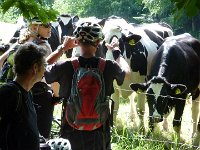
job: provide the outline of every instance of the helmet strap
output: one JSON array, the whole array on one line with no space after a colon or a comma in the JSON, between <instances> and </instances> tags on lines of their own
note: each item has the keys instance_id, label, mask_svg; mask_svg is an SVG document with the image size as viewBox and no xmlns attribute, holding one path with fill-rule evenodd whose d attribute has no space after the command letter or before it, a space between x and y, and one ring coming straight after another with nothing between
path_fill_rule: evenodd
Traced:
<instances>
[{"instance_id":1,"label":"helmet strap","mask_svg":"<svg viewBox=\"0 0 200 150\"><path fill-rule=\"evenodd\" d=\"M37 37L39 37L38 30L39 32L39 25L38 23L36 31L33 31L30 27L29 30L30 31L32 36Z\"/></svg>"}]
</instances>

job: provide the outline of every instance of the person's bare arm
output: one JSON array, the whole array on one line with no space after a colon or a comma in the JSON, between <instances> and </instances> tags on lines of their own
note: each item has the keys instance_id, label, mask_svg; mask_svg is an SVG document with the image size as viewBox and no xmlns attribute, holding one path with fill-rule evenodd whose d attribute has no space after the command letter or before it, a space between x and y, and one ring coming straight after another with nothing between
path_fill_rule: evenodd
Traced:
<instances>
[{"instance_id":1,"label":"person's bare arm","mask_svg":"<svg viewBox=\"0 0 200 150\"><path fill-rule=\"evenodd\" d=\"M124 58L119 54L119 57L114 60L119 64L119 65L121 68L126 74L125 78L127 79L129 78L131 73L130 68L128 64ZM117 51L120 52L118 40L117 38L114 38L112 42L110 43L112 44L106 44L106 45L108 49L108 50L113 51ZM113 59L115 58L113 57L112 57ZM111 52L113 53L115 52Z\"/></svg>"},{"instance_id":2,"label":"person's bare arm","mask_svg":"<svg viewBox=\"0 0 200 150\"><path fill-rule=\"evenodd\" d=\"M48 64L52 64L56 62L62 55L64 52L77 46L77 44L75 42L75 38L73 37L67 36L64 41L63 44L58 47L57 50L56 50L49 55L46 59L46 60Z\"/></svg>"}]
</instances>

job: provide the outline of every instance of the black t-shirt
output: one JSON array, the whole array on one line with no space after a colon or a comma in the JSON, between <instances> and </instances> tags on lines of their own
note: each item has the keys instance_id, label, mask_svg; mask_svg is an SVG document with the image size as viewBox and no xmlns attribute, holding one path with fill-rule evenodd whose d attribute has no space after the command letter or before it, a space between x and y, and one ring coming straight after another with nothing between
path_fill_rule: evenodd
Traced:
<instances>
[{"instance_id":1,"label":"black t-shirt","mask_svg":"<svg viewBox=\"0 0 200 150\"><path fill-rule=\"evenodd\" d=\"M60 62L47 67L45 74L45 78L48 84L55 82L58 82L60 85L60 89L59 93L60 97L67 98L70 96L72 80L74 72L74 70L71 61L69 60L70 61ZM113 82L115 80L116 80L118 85L120 85L123 83L125 75L125 73L119 66L117 62L110 60L106 60L106 63L103 75L104 79L105 85L106 96L110 96L114 93ZM86 67L97 68L98 66L99 60L100 59L96 57L86 58L80 56L79 59L78 57L80 67Z\"/></svg>"},{"instance_id":2,"label":"black t-shirt","mask_svg":"<svg viewBox=\"0 0 200 150\"><path fill-rule=\"evenodd\" d=\"M13 82L12 84L4 85L0 88L0 103L1 101L0 110L0 114L1 118L0 123L0 132L4 133L3 138L1 142L3 141L4 146L8 146L6 150L39 150L39 134L37 126L37 118L34 106L32 102L32 96L30 92L28 92L21 87L17 82ZM6 148L4 147L1 149L3 150ZM20 89L20 94L19 92Z\"/></svg>"}]
</instances>

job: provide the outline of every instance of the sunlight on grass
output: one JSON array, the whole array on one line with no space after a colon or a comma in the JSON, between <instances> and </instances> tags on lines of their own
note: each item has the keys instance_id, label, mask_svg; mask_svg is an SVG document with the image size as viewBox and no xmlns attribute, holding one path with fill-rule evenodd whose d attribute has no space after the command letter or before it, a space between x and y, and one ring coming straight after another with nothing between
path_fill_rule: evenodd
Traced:
<instances>
[{"instance_id":1,"label":"sunlight on grass","mask_svg":"<svg viewBox=\"0 0 200 150\"><path fill-rule=\"evenodd\" d=\"M192 122L191 111L191 100L188 100L185 107L182 121L181 138L181 145L177 145L176 140L173 139L174 131L172 126L172 122L174 114L174 112L171 113L168 118L169 130L167 131L163 131L162 124L162 122L157 125L154 132L150 137L146 137L138 132L139 128L138 126L139 124L139 118L136 112L135 112L134 116L134 120L131 120L129 116L130 116L130 103L123 99L121 99L119 110L117 117L117 120L114 127L112 129L112 149L115 150L176 150L174 149L179 150L192 149L188 146L191 145L192 125L191 120ZM61 117L62 106L63 105L59 104L55 106L54 115L57 119ZM145 113L144 119L146 132L148 129L148 113ZM145 112L148 112L148 105L146 104Z\"/></svg>"},{"instance_id":2,"label":"sunlight on grass","mask_svg":"<svg viewBox=\"0 0 200 150\"><path fill-rule=\"evenodd\" d=\"M130 120L129 115L130 117L129 111L130 113L130 104L125 102L122 98L122 102L120 105L116 123L112 133L112 144L113 150L119 150L123 149L132 150L161 150L168 149L166 150L179 149L190 149L191 141L192 128L191 105L191 100L188 100L185 107L182 121L181 136L181 141L182 145L177 145L176 140L173 139L174 131L172 125L173 118L174 114L174 112L172 112L168 118L169 130L167 131L163 131L162 124L162 122L157 125L153 134L149 137L148 138L138 133L139 126L138 128L139 120L137 114L134 114L135 117L134 120ZM148 112L148 107L146 103L146 108L144 120L145 121L145 125L146 131L148 128Z\"/></svg>"}]
</instances>

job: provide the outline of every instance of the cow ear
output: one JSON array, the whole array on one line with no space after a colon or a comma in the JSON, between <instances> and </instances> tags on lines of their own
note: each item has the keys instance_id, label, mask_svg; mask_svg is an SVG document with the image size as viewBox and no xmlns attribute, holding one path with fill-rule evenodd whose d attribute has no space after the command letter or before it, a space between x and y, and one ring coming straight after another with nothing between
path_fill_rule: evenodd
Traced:
<instances>
[{"instance_id":1,"label":"cow ear","mask_svg":"<svg viewBox=\"0 0 200 150\"><path fill-rule=\"evenodd\" d=\"M149 86L145 83L137 83L135 84L131 84L130 86L132 90L136 92L141 92L139 93L146 91L148 87Z\"/></svg>"},{"instance_id":2,"label":"cow ear","mask_svg":"<svg viewBox=\"0 0 200 150\"><path fill-rule=\"evenodd\" d=\"M172 84L171 87L172 92L176 95L180 95L184 93L187 89L188 88L184 85L180 84Z\"/></svg>"},{"instance_id":3,"label":"cow ear","mask_svg":"<svg viewBox=\"0 0 200 150\"><path fill-rule=\"evenodd\" d=\"M140 41L142 37L141 36L136 34L132 34L132 33L127 35L123 33L122 36L123 37L121 37L124 42L128 42L130 45L134 45Z\"/></svg>"},{"instance_id":4,"label":"cow ear","mask_svg":"<svg viewBox=\"0 0 200 150\"><path fill-rule=\"evenodd\" d=\"M78 15L77 15L73 17L72 21L74 22L78 22L79 18Z\"/></svg>"},{"instance_id":5,"label":"cow ear","mask_svg":"<svg viewBox=\"0 0 200 150\"><path fill-rule=\"evenodd\" d=\"M106 20L104 17L100 22L98 22L99 25L103 27L104 27Z\"/></svg>"},{"instance_id":6,"label":"cow ear","mask_svg":"<svg viewBox=\"0 0 200 150\"><path fill-rule=\"evenodd\" d=\"M130 36L129 44L132 45L130 44L134 45L133 44L135 45L135 43L138 43L140 41L142 37L140 35L134 34Z\"/></svg>"}]
</instances>

